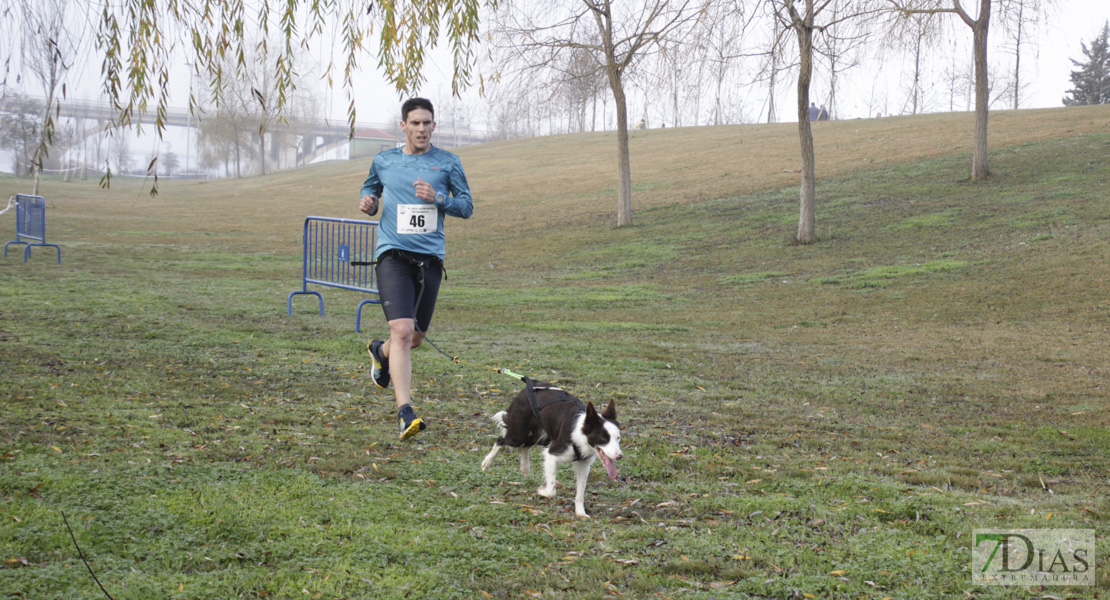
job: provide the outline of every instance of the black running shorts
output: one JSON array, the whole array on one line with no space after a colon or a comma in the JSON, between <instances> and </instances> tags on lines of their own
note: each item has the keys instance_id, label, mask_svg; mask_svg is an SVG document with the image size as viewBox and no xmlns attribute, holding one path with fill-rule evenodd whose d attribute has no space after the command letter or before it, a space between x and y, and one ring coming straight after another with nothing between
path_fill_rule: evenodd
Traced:
<instances>
[{"instance_id":1,"label":"black running shorts","mask_svg":"<svg viewBox=\"0 0 1110 600\"><path fill-rule=\"evenodd\" d=\"M381 255L376 266L377 287L387 322L405 318L414 319L416 331L427 332L430 325L443 275L443 263L437 256L394 250L388 250Z\"/></svg>"}]
</instances>

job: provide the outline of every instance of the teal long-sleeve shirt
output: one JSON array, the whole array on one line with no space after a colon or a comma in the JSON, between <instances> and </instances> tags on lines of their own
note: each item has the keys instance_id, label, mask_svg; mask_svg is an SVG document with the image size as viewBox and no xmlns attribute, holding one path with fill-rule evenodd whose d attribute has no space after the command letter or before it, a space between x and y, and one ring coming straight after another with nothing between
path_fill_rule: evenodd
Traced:
<instances>
[{"instance_id":1,"label":"teal long-sleeve shirt","mask_svg":"<svg viewBox=\"0 0 1110 600\"><path fill-rule=\"evenodd\" d=\"M390 149L375 155L360 194L378 196L381 214L379 223L375 259L387 250L396 249L438 256L441 260L445 258L446 248L444 229L444 216L469 218L473 211L473 204L467 180L460 160L455 154L432 146L426 153L414 155L406 154L399 148ZM433 205L415 196L414 184L418 178L428 183L436 190L437 198Z\"/></svg>"}]
</instances>

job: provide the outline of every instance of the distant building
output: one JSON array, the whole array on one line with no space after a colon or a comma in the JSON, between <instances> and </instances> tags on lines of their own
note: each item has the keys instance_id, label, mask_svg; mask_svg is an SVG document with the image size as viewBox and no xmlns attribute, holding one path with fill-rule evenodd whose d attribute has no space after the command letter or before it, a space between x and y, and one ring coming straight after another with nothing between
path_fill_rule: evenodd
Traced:
<instances>
[{"instance_id":1,"label":"distant building","mask_svg":"<svg viewBox=\"0 0 1110 600\"><path fill-rule=\"evenodd\" d=\"M350 149L349 156L350 160L372 157L384 150L396 147L401 140L399 136L387 132L379 129L362 129L355 131L354 135L349 144Z\"/></svg>"}]
</instances>

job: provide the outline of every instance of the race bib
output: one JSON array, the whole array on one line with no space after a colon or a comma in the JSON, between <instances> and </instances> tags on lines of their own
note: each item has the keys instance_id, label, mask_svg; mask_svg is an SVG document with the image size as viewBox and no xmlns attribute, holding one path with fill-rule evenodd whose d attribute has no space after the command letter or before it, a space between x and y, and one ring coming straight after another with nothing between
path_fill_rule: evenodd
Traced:
<instances>
[{"instance_id":1,"label":"race bib","mask_svg":"<svg viewBox=\"0 0 1110 600\"><path fill-rule=\"evenodd\" d=\"M398 204L397 209L397 234L423 234L435 232L437 228L438 210L433 204Z\"/></svg>"}]
</instances>

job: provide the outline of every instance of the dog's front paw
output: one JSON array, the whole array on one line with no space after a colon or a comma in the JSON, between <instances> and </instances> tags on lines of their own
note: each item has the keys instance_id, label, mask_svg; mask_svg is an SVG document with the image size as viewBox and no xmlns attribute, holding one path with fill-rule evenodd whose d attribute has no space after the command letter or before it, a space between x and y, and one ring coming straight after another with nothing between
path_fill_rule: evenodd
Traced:
<instances>
[{"instance_id":1,"label":"dog's front paw","mask_svg":"<svg viewBox=\"0 0 1110 600\"><path fill-rule=\"evenodd\" d=\"M589 515L585 512L584 507L576 507L575 514L576 512L576 516L586 518L591 518L590 515Z\"/></svg>"},{"instance_id":2,"label":"dog's front paw","mask_svg":"<svg viewBox=\"0 0 1110 600\"><path fill-rule=\"evenodd\" d=\"M480 467L482 472L487 471L490 467L493 461L492 457L486 457L482 462Z\"/></svg>"},{"instance_id":3,"label":"dog's front paw","mask_svg":"<svg viewBox=\"0 0 1110 600\"><path fill-rule=\"evenodd\" d=\"M536 492L537 494L546 498L554 498L556 494L556 490L554 485L549 486L545 485L538 488Z\"/></svg>"}]
</instances>

